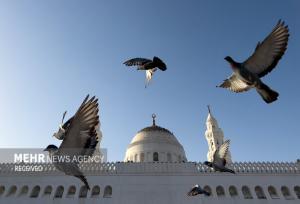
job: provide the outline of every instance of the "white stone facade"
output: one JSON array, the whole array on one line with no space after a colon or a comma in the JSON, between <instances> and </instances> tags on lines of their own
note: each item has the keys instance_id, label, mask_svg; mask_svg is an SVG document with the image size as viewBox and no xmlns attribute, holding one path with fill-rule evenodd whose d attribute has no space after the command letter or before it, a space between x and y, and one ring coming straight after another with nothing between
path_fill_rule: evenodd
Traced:
<instances>
[{"instance_id":1,"label":"white stone facade","mask_svg":"<svg viewBox=\"0 0 300 204\"><path fill-rule=\"evenodd\" d=\"M162 163L158 162L126 163L111 163L82 165L81 168L86 175L92 190L87 192L78 179L69 176L65 176L56 170L52 164L42 164L43 168L43 172L28 173L12 171L14 164L0 164L0 203L11 204L23 204L27 203L38 204L63 203L82 204L86 203L121 204L151 204L155 203L162 204L187 204L206 203L219 204L249 203L295 204L300 202L300 163L233 163L228 166L233 169L238 173L236 175L213 172L206 166L201 163L194 163L190 162L180 163ZM194 197L188 197L187 193L190 189L196 183L207 190L211 191L212 196L208 197L202 195Z\"/></svg>"}]
</instances>

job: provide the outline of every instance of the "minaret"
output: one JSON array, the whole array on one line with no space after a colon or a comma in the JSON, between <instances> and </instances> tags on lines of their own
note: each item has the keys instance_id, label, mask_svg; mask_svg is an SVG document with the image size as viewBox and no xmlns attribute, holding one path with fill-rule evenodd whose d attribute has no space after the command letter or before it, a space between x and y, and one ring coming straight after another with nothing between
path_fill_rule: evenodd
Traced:
<instances>
[{"instance_id":1,"label":"minaret","mask_svg":"<svg viewBox=\"0 0 300 204\"><path fill-rule=\"evenodd\" d=\"M208 107L208 115L206 123L207 129L205 132L205 136L207 140L209 149L208 148L207 159L208 161L212 161L215 150L224 143L224 136L223 132L221 128L219 128L218 124L215 118L213 117L209 106ZM228 151L227 158L227 163L232 163L230 151Z\"/></svg>"}]
</instances>

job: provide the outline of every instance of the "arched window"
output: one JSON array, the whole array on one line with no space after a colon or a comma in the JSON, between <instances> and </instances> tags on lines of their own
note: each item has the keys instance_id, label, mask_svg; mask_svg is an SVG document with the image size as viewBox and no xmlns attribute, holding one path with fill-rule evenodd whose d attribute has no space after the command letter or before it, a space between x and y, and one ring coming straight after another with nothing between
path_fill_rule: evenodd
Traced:
<instances>
[{"instance_id":1,"label":"arched window","mask_svg":"<svg viewBox=\"0 0 300 204\"><path fill-rule=\"evenodd\" d=\"M250 191L249 187L245 186L242 187L242 192L245 199L253 199L253 198Z\"/></svg>"},{"instance_id":2,"label":"arched window","mask_svg":"<svg viewBox=\"0 0 300 204\"><path fill-rule=\"evenodd\" d=\"M153 161L159 161L158 152L154 152L153 155Z\"/></svg>"},{"instance_id":3,"label":"arched window","mask_svg":"<svg viewBox=\"0 0 300 204\"><path fill-rule=\"evenodd\" d=\"M268 190L269 194L272 199L279 199L279 197L275 188L276 187L270 186L269 185Z\"/></svg>"},{"instance_id":4,"label":"arched window","mask_svg":"<svg viewBox=\"0 0 300 204\"><path fill-rule=\"evenodd\" d=\"M100 188L97 184L96 186L94 186L92 190L91 197L95 198L98 197L99 197L100 193Z\"/></svg>"},{"instance_id":5,"label":"arched window","mask_svg":"<svg viewBox=\"0 0 300 204\"><path fill-rule=\"evenodd\" d=\"M0 196L2 196L3 195L5 191L5 187L4 186L0 186Z\"/></svg>"},{"instance_id":6,"label":"arched window","mask_svg":"<svg viewBox=\"0 0 300 204\"><path fill-rule=\"evenodd\" d=\"M55 195L54 197L57 198L62 198L64 191L64 187L62 186L58 186L56 190Z\"/></svg>"},{"instance_id":7,"label":"arched window","mask_svg":"<svg viewBox=\"0 0 300 204\"><path fill-rule=\"evenodd\" d=\"M210 187L206 185L206 187L205 185L203 189L207 192L209 192L212 197L212 191Z\"/></svg>"},{"instance_id":8,"label":"arched window","mask_svg":"<svg viewBox=\"0 0 300 204\"><path fill-rule=\"evenodd\" d=\"M79 198L86 198L87 196L87 194L88 190L86 186L82 186L80 189L79 196Z\"/></svg>"},{"instance_id":9,"label":"arched window","mask_svg":"<svg viewBox=\"0 0 300 204\"><path fill-rule=\"evenodd\" d=\"M138 162L138 155L136 153L134 157L134 162Z\"/></svg>"},{"instance_id":10,"label":"arched window","mask_svg":"<svg viewBox=\"0 0 300 204\"><path fill-rule=\"evenodd\" d=\"M40 190L40 186L35 186L32 190L30 196L32 198L37 198L39 196Z\"/></svg>"},{"instance_id":11,"label":"arched window","mask_svg":"<svg viewBox=\"0 0 300 204\"><path fill-rule=\"evenodd\" d=\"M225 192L223 187L221 186L217 186L216 189L217 196L220 197L225 196Z\"/></svg>"},{"instance_id":12,"label":"arched window","mask_svg":"<svg viewBox=\"0 0 300 204\"><path fill-rule=\"evenodd\" d=\"M52 187L51 186L47 186L44 191L44 192L43 196L47 196L47 197L51 195L52 191Z\"/></svg>"},{"instance_id":13,"label":"arched window","mask_svg":"<svg viewBox=\"0 0 300 204\"><path fill-rule=\"evenodd\" d=\"M256 186L255 188L255 192L258 199L266 199L266 197L264 193L262 188L260 186Z\"/></svg>"},{"instance_id":14,"label":"arched window","mask_svg":"<svg viewBox=\"0 0 300 204\"><path fill-rule=\"evenodd\" d=\"M285 198L285 199L289 200L293 199L293 198L290 193L289 189L285 186L282 186L281 189L282 193Z\"/></svg>"},{"instance_id":15,"label":"arched window","mask_svg":"<svg viewBox=\"0 0 300 204\"><path fill-rule=\"evenodd\" d=\"M172 162L172 157L170 153L167 153L167 162Z\"/></svg>"},{"instance_id":16,"label":"arched window","mask_svg":"<svg viewBox=\"0 0 300 204\"><path fill-rule=\"evenodd\" d=\"M300 186L295 186L294 189L296 196L297 194L298 199L300 199ZM0 192L0 194L1 194L1 193Z\"/></svg>"},{"instance_id":17,"label":"arched window","mask_svg":"<svg viewBox=\"0 0 300 204\"><path fill-rule=\"evenodd\" d=\"M238 195L238 194L237 190L235 186L230 186L229 189L229 193L231 197L237 197Z\"/></svg>"},{"instance_id":18,"label":"arched window","mask_svg":"<svg viewBox=\"0 0 300 204\"><path fill-rule=\"evenodd\" d=\"M111 197L112 195L112 187L110 186L106 186L104 190L104 194L103 197Z\"/></svg>"},{"instance_id":19,"label":"arched window","mask_svg":"<svg viewBox=\"0 0 300 204\"><path fill-rule=\"evenodd\" d=\"M140 162L144 162L145 160L145 155L146 154L142 153L140 155Z\"/></svg>"},{"instance_id":20,"label":"arched window","mask_svg":"<svg viewBox=\"0 0 300 204\"><path fill-rule=\"evenodd\" d=\"M73 184L72 186L70 186L67 193L67 197L70 198L74 197L76 192L76 188Z\"/></svg>"},{"instance_id":21,"label":"arched window","mask_svg":"<svg viewBox=\"0 0 300 204\"><path fill-rule=\"evenodd\" d=\"M6 196L8 196L6 197L12 196L16 193L17 189L18 188L14 185L15 186L11 186Z\"/></svg>"},{"instance_id":22,"label":"arched window","mask_svg":"<svg viewBox=\"0 0 300 204\"><path fill-rule=\"evenodd\" d=\"M27 186L23 186L21 189L20 194L19 192L19 197L26 196L27 196L29 189L29 187Z\"/></svg>"}]
</instances>

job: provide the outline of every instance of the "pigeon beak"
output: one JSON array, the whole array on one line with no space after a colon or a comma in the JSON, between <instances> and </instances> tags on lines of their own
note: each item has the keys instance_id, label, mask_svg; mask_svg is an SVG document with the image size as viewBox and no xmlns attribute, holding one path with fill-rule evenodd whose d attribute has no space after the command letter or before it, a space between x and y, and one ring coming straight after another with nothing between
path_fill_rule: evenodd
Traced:
<instances>
[{"instance_id":1,"label":"pigeon beak","mask_svg":"<svg viewBox=\"0 0 300 204\"><path fill-rule=\"evenodd\" d=\"M47 151L47 148L43 150L43 151Z\"/></svg>"}]
</instances>

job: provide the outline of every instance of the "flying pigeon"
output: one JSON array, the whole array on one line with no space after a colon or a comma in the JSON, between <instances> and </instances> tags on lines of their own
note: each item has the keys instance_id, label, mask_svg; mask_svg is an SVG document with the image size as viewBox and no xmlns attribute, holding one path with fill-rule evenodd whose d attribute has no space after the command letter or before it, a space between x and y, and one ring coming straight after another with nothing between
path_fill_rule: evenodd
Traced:
<instances>
[{"instance_id":1,"label":"flying pigeon","mask_svg":"<svg viewBox=\"0 0 300 204\"><path fill-rule=\"evenodd\" d=\"M63 141L59 147L57 147L54 145L48 145L44 151L48 151L51 157L59 158L60 157L69 158L69 162L68 160L63 161L58 159L53 159L53 164L58 170L63 172L67 175L74 176L78 178L84 183L88 190L90 190L90 188L86 178L80 170L78 164L79 164L78 160L84 156L91 156L93 153L98 142L96 129L95 127L99 124L98 107L98 99L95 98L95 96L89 99L89 94L84 100L74 116L65 132Z\"/></svg>"},{"instance_id":2,"label":"flying pigeon","mask_svg":"<svg viewBox=\"0 0 300 204\"><path fill-rule=\"evenodd\" d=\"M283 23L280 19L277 24L269 35L265 38L263 42L258 42L254 52L247 60L241 63L236 62L229 56L225 57L225 60L229 62L233 70L233 74L220 85L218 87L226 88L232 91L237 93L247 91L254 87L266 103L271 103L276 100L279 95L278 93L270 88L259 79L266 75L274 69L285 52L287 48L288 41L289 35L289 31L288 26Z\"/></svg>"},{"instance_id":3,"label":"flying pigeon","mask_svg":"<svg viewBox=\"0 0 300 204\"><path fill-rule=\"evenodd\" d=\"M207 191L203 189L197 184L186 194L189 196L196 196L200 194L205 194L203 195L209 196L211 195L210 192Z\"/></svg>"},{"instance_id":4,"label":"flying pigeon","mask_svg":"<svg viewBox=\"0 0 300 204\"><path fill-rule=\"evenodd\" d=\"M127 66L137 66L137 70L145 70L146 72L146 80L145 87L147 87L147 86L152 78L152 77L154 73L158 69L163 70L161 71L166 71L167 68L165 63L159 58L155 56L154 55L153 60L142 58L134 58L126 61L123 63Z\"/></svg>"},{"instance_id":5,"label":"flying pigeon","mask_svg":"<svg viewBox=\"0 0 300 204\"><path fill-rule=\"evenodd\" d=\"M225 167L226 165L226 156L228 152L230 141L231 140L226 140L220 147L216 149L213 156L213 160L212 162L206 161L205 160L204 164L212 168L216 171L223 172L227 172L235 174L236 173L232 170Z\"/></svg>"}]
</instances>

